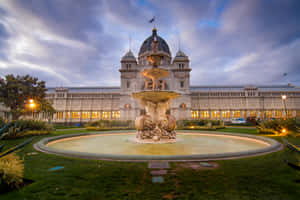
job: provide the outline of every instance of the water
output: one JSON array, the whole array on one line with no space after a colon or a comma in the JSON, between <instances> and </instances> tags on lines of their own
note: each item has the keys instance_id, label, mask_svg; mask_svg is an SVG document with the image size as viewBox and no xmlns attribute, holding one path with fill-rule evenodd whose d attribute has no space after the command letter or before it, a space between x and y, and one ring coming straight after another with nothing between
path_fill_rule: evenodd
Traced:
<instances>
[{"instance_id":1,"label":"water","mask_svg":"<svg viewBox=\"0 0 300 200\"><path fill-rule=\"evenodd\" d=\"M49 147L65 150L90 153L126 155L178 155L209 154L228 153L245 151L254 150L266 147L270 145L259 140L244 138L246 137L229 136L206 134L177 134L177 143L161 144L141 144L135 142L135 134L98 134L100 135L85 136L70 138L56 141L48 144Z\"/></svg>"}]
</instances>

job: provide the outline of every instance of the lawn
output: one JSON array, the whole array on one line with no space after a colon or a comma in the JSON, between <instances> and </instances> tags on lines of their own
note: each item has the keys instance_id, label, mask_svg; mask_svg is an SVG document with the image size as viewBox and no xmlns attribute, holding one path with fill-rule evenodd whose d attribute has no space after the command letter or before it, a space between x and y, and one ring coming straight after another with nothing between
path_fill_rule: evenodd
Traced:
<instances>
[{"instance_id":1,"label":"lawn","mask_svg":"<svg viewBox=\"0 0 300 200\"><path fill-rule=\"evenodd\" d=\"M0 196L0 200L37 199L41 200L46 199L114 199L137 199L141 200L152 199L198 199L228 199L232 200L237 199L270 199L274 200L278 199L299 199L300 193L300 184L294 181L300 178L299 174L287 166L283 161L287 157L291 158L291 154L286 150L262 156L233 160L217 161L219 168L212 170L197 170L189 168L184 168L178 163L171 163L171 169L169 169L167 175L164 175L165 182L152 184L150 171L147 167L147 163L111 162L70 158L46 154L38 152L37 156L27 154L35 151L31 144L17 153L24 157L25 167L25 178L35 181L31 184L26 186L18 191L13 191ZM250 134L257 134L255 129L251 129L227 128L222 131L245 133ZM6 149L27 139L23 139L9 140L4 141L6 145ZM83 130L68 130L64 131L57 131L53 135L77 133L83 132ZM286 138L300 146L300 137L298 138ZM64 169L56 171L49 171L49 169L56 166L63 166ZM39 136L34 139L34 143L47 136ZM279 140L279 137L273 137Z\"/></svg>"}]
</instances>

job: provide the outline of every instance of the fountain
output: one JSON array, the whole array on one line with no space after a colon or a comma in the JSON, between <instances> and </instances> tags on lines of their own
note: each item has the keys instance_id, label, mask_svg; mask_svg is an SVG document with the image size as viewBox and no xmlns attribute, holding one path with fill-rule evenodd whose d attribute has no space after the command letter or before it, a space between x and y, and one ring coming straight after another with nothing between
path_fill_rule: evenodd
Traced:
<instances>
[{"instance_id":1,"label":"fountain","mask_svg":"<svg viewBox=\"0 0 300 200\"><path fill-rule=\"evenodd\" d=\"M162 57L161 53L157 53L157 39L155 35L152 45L153 53L148 56L147 59L152 65L152 68L143 70L141 73L144 77L150 78L152 81L152 91L143 91L132 94L132 97L140 100L140 103L144 108L141 113L141 116L137 117L136 122L137 133L136 138L138 142L145 143L168 143L176 141L176 134L174 130L176 127L176 119L170 113L169 109L171 100L180 96L180 94L172 91L163 91L158 83L160 79L168 76L169 74L168 70L160 68L159 67ZM146 89L150 89L149 88L146 84Z\"/></svg>"},{"instance_id":2,"label":"fountain","mask_svg":"<svg viewBox=\"0 0 300 200\"><path fill-rule=\"evenodd\" d=\"M177 92L165 90L163 78L169 77L169 70L159 67L163 56L158 50L158 35L154 34L151 37L151 52L147 59L153 67L142 70L141 74L145 79L145 89L136 93L132 93L132 97L139 100L141 107L141 115L136 118L136 132L130 131L111 131L75 134L69 134L46 138L35 144L35 149L45 152L59 155L92 159L134 161L163 160L181 161L196 160L208 160L229 159L259 155L277 151L282 148L281 144L272 139L253 135L207 131L178 131L175 134L176 120L171 114L170 109L170 101L180 96Z\"/></svg>"}]
</instances>

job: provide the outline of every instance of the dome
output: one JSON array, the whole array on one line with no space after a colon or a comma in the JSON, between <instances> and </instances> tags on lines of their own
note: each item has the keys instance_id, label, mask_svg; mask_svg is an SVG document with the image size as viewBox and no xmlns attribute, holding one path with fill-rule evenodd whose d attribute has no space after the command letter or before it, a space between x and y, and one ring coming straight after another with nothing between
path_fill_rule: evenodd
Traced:
<instances>
[{"instance_id":1,"label":"dome","mask_svg":"<svg viewBox=\"0 0 300 200\"><path fill-rule=\"evenodd\" d=\"M134 55L130 49L122 58L122 61L136 61L136 59Z\"/></svg>"},{"instance_id":2,"label":"dome","mask_svg":"<svg viewBox=\"0 0 300 200\"><path fill-rule=\"evenodd\" d=\"M161 38L161 37L157 35L157 31L155 27L152 31L152 35L145 40L142 45L139 52L139 56L146 52L151 51L153 51L152 44L153 41L155 36L158 42L158 51L162 51L169 55L171 58L171 53L168 45L165 40Z\"/></svg>"}]
</instances>

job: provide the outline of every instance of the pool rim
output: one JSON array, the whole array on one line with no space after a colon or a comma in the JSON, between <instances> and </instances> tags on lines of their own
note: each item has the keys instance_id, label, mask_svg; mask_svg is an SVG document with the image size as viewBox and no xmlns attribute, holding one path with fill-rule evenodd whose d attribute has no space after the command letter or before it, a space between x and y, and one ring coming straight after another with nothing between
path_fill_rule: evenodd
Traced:
<instances>
[{"instance_id":1,"label":"pool rim","mask_svg":"<svg viewBox=\"0 0 300 200\"><path fill-rule=\"evenodd\" d=\"M127 133L134 133L134 131L117 130L119 131L102 131L73 134L62 135L44 138L38 142L34 144L34 148L39 151L45 153L68 157L89 159L98 160L120 161L135 162L162 161L201 161L220 160L235 159L263 155L278 151L283 149L283 145L279 142L273 139L261 136L245 134L228 132L210 131L186 130L177 131L178 134L183 133L193 134L197 135L206 134L230 136L237 136L243 138L248 138L258 140L270 144L270 146L253 150L227 153L207 154L180 155L130 155L108 154L91 153L66 150L58 149L46 146L47 144L56 140L81 136L85 136L102 135L116 133L114 134Z\"/></svg>"}]
</instances>

